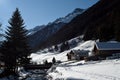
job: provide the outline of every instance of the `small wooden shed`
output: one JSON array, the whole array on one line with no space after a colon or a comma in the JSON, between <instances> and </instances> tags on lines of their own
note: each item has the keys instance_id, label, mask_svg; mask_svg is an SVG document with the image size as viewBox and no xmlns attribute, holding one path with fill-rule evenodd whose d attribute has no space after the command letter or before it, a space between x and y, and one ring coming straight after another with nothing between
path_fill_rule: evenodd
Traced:
<instances>
[{"instance_id":1,"label":"small wooden shed","mask_svg":"<svg viewBox=\"0 0 120 80\"><path fill-rule=\"evenodd\" d=\"M120 53L120 43L118 42L96 42L93 50L93 54L99 56L103 57L104 58L108 57L109 56L113 56L111 55Z\"/></svg>"}]
</instances>

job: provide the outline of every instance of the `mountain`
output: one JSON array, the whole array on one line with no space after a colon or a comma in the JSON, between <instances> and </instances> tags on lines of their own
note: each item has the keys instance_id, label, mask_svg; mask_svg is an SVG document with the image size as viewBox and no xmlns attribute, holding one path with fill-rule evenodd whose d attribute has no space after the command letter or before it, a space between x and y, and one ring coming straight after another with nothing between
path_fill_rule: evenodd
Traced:
<instances>
[{"instance_id":1,"label":"mountain","mask_svg":"<svg viewBox=\"0 0 120 80\"><path fill-rule=\"evenodd\" d=\"M62 27L56 34L52 35L52 37L48 37L50 38L44 42L39 46L41 47L45 47L58 44L59 43L61 43L65 41L73 38L80 35L84 35L83 39L86 40L96 39L100 39L100 41L107 41L112 39L119 40L120 42L120 26L119 28L120 24L120 0L101 0L99 1L91 7L86 10L83 14L77 16L73 19L67 24Z\"/></svg>"},{"instance_id":2,"label":"mountain","mask_svg":"<svg viewBox=\"0 0 120 80\"><path fill-rule=\"evenodd\" d=\"M101 0L97 3L98 4L92 7L94 8L92 8L88 11L95 14L91 14L89 17L89 21L86 23L89 23L85 26L88 26L87 29L85 33L84 40L95 39L99 39L101 41L107 41L113 39L119 41L120 41L120 26L119 28L120 24L120 0Z\"/></svg>"},{"instance_id":3,"label":"mountain","mask_svg":"<svg viewBox=\"0 0 120 80\"><path fill-rule=\"evenodd\" d=\"M75 17L80 14L84 11L84 9L76 8L73 12L68 14L67 16L63 17L61 17L52 22L50 22L46 25L36 26L35 28L28 30L28 35L31 35L44 28L49 25L52 25L54 23L55 24L64 23L68 23Z\"/></svg>"},{"instance_id":4,"label":"mountain","mask_svg":"<svg viewBox=\"0 0 120 80\"><path fill-rule=\"evenodd\" d=\"M0 34L0 46L5 39L4 34Z\"/></svg>"},{"instance_id":5,"label":"mountain","mask_svg":"<svg viewBox=\"0 0 120 80\"><path fill-rule=\"evenodd\" d=\"M33 29L32 29L28 31L29 41L30 46L34 49L37 50L41 44L47 40L49 40L47 39L56 33L56 32L60 30L63 26L67 24L78 15L84 12L85 10L84 9L76 8L73 12L68 14L67 16L59 18L54 21L49 23L46 25L42 26L42 29L41 26L38 26Z\"/></svg>"},{"instance_id":6,"label":"mountain","mask_svg":"<svg viewBox=\"0 0 120 80\"><path fill-rule=\"evenodd\" d=\"M67 16L59 18L54 21L54 23L60 23L60 22L64 23L68 23L74 18L78 15L84 12L85 10L84 9L76 8L73 12L68 14Z\"/></svg>"},{"instance_id":7,"label":"mountain","mask_svg":"<svg viewBox=\"0 0 120 80\"><path fill-rule=\"evenodd\" d=\"M42 25L40 26L36 26L35 28L28 30L27 34L30 35L32 35L38 31L44 28L45 26L46 28L46 25Z\"/></svg>"}]
</instances>

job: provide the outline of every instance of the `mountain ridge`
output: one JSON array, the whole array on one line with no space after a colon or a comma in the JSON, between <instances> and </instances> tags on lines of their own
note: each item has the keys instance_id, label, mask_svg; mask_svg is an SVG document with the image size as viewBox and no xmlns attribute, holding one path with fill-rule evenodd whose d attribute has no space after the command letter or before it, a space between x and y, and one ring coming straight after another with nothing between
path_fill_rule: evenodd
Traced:
<instances>
[{"instance_id":1,"label":"mountain ridge","mask_svg":"<svg viewBox=\"0 0 120 80\"><path fill-rule=\"evenodd\" d=\"M60 29L65 25L71 21L72 19L78 15L83 13L84 11L84 9L80 9L78 8L76 9L72 12L67 15L67 16L59 18L52 22L47 24L48 25L46 25L41 29L36 29L38 30L33 32L35 33L32 33L32 35L28 35L29 37L28 36L30 46L35 49L37 49L40 44L41 46L42 42L46 41L49 37L53 35L58 31L60 30L58 29ZM29 34L32 32L32 31L28 33ZM33 31L34 29L35 29L34 27Z\"/></svg>"},{"instance_id":2,"label":"mountain ridge","mask_svg":"<svg viewBox=\"0 0 120 80\"><path fill-rule=\"evenodd\" d=\"M79 15L73 19L70 23L67 24L63 27L55 34L46 41L41 45L38 47L45 47L55 45L66 41L80 35L84 35L83 40L100 39L100 41L107 41L111 39L114 39L116 35L118 35L118 39L119 37L120 31L119 27L116 27L120 25L119 19L120 17L119 13L120 15L119 9L120 11L120 4L119 6L120 1L118 0L101 0L99 1L91 7L86 10L83 14ZM115 34L116 32L113 30L117 30L117 33L118 34ZM119 29L114 29L117 28Z\"/></svg>"}]
</instances>

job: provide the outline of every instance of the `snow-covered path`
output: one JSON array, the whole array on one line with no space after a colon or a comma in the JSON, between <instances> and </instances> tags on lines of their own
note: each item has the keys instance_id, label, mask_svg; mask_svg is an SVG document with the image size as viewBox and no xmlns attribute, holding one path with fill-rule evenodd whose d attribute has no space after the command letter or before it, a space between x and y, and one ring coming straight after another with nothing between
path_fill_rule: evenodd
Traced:
<instances>
[{"instance_id":1,"label":"snow-covered path","mask_svg":"<svg viewBox=\"0 0 120 80\"><path fill-rule=\"evenodd\" d=\"M84 64L83 62L65 63L60 64L54 71L55 72L51 72L50 71L49 76L51 76L53 80L59 79L64 80L120 80L120 60L105 60L105 61L89 62L88 62Z\"/></svg>"}]
</instances>

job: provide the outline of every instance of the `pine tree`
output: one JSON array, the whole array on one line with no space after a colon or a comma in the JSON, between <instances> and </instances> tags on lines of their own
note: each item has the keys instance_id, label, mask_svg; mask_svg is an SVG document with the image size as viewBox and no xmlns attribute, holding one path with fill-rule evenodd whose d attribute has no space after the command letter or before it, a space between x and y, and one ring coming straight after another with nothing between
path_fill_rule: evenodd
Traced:
<instances>
[{"instance_id":1,"label":"pine tree","mask_svg":"<svg viewBox=\"0 0 120 80\"><path fill-rule=\"evenodd\" d=\"M0 31L1 29L2 24L0 22ZM0 40L2 36L2 35L0 32ZM0 49L0 55L1 55L1 47ZM1 46L1 41L0 43L0 48ZM1 60L1 56L0 56L0 60Z\"/></svg>"},{"instance_id":2,"label":"pine tree","mask_svg":"<svg viewBox=\"0 0 120 80\"><path fill-rule=\"evenodd\" d=\"M65 42L63 42L60 47L60 52L63 52L65 49Z\"/></svg>"},{"instance_id":3,"label":"pine tree","mask_svg":"<svg viewBox=\"0 0 120 80\"><path fill-rule=\"evenodd\" d=\"M56 61L55 57L53 57L52 62L53 64L57 62Z\"/></svg>"},{"instance_id":4,"label":"pine tree","mask_svg":"<svg viewBox=\"0 0 120 80\"><path fill-rule=\"evenodd\" d=\"M30 59L28 57L30 54L30 49L27 43L27 36L26 34L27 30L26 30L24 25L24 21L21 16L20 11L19 12L18 7L14 13L13 12L12 18L7 22L11 25L9 26L8 27L6 34L6 42L5 40L2 46L2 52L4 56L5 57L3 61L5 62L6 66L10 68L11 69L15 69L19 62L21 65L24 64L30 63L29 62Z\"/></svg>"},{"instance_id":5,"label":"pine tree","mask_svg":"<svg viewBox=\"0 0 120 80\"><path fill-rule=\"evenodd\" d=\"M70 48L70 47L68 42L66 42L65 45L65 50L71 49Z\"/></svg>"},{"instance_id":6,"label":"pine tree","mask_svg":"<svg viewBox=\"0 0 120 80\"><path fill-rule=\"evenodd\" d=\"M62 52L66 50L70 49L69 43L67 42L63 42L60 48L60 52Z\"/></svg>"},{"instance_id":7,"label":"pine tree","mask_svg":"<svg viewBox=\"0 0 120 80\"><path fill-rule=\"evenodd\" d=\"M56 51L58 51L58 46L56 44L54 47L55 52Z\"/></svg>"},{"instance_id":8,"label":"pine tree","mask_svg":"<svg viewBox=\"0 0 120 80\"><path fill-rule=\"evenodd\" d=\"M45 60L44 64L48 64L48 62L49 61Z\"/></svg>"},{"instance_id":9,"label":"pine tree","mask_svg":"<svg viewBox=\"0 0 120 80\"><path fill-rule=\"evenodd\" d=\"M0 30L2 25L0 22Z\"/></svg>"},{"instance_id":10,"label":"pine tree","mask_svg":"<svg viewBox=\"0 0 120 80\"><path fill-rule=\"evenodd\" d=\"M0 30L1 32L1 28L2 24L0 22ZM0 39L2 37L2 33L0 33Z\"/></svg>"}]
</instances>

